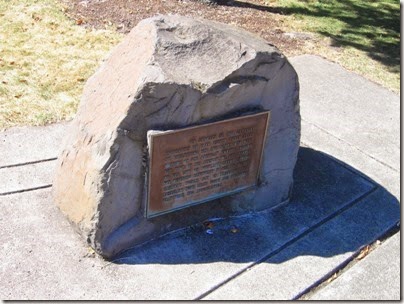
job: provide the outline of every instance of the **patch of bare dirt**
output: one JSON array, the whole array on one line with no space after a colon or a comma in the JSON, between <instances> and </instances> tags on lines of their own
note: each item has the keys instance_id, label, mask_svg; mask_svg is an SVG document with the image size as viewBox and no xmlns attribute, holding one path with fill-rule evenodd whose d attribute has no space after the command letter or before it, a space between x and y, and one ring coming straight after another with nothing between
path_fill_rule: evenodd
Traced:
<instances>
[{"instance_id":1,"label":"patch of bare dirt","mask_svg":"<svg viewBox=\"0 0 404 304\"><path fill-rule=\"evenodd\" d=\"M75 19L77 24L88 27L103 28L107 26L115 26L118 32L128 33L140 20L160 14L176 14L213 20L237 26L256 34L277 47L287 56L297 54L303 45L305 40L295 36L286 34L282 29L285 16L282 15L282 12L265 5L263 1L256 0L236 1L226 1L225 4L212 5L196 0L61 0L67 7L67 13L70 17Z\"/></svg>"}]
</instances>

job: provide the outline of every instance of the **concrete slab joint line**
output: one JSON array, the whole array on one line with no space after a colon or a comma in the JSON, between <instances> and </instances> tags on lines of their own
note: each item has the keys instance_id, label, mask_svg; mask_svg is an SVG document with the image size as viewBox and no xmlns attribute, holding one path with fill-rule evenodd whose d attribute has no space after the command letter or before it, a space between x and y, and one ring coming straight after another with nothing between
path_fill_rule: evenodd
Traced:
<instances>
[{"instance_id":1,"label":"concrete slab joint line","mask_svg":"<svg viewBox=\"0 0 404 304\"><path fill-rule=\"evenodd\" d=\"M18 127L9 129L4 132L0 132L0 142L3 148L2 150L0 147L0 167L14 166L14 165L46 160L50 160L57 157L63 138L66 136L67 126L69 122L64 122L41 127Z\"/></svg>"},{"instance_id":2,"label":"concrete slab joint line","mask_svg":"<svg viewBox=\"0 0 404 304\"><path fill-rule=\"evenodd\" d=\"M108 264L83 246L67 222L52 203L50 185L53 159L67 130L65 124L28 128L14 128L0 134L0 141L11 149L0 149L0 177L1 193L17 192L0 196L2 211L0 219L0 253L2 257L0 276L0 298L7 300L16 299L46 299L115 300L142 299L271 300L297 299L307 294L311 300L394 300L400 299L400 233L393 235L367 256L346 270L334 281L312 294L307 292L347 265L363 247L371 243L396 227L400 221L400 206L397 199L387 189L400 178L396 172L358 151L353 146L363 149L361 142L351 140L341 127L345 125L358 134L362 134L361 125L351 121L343 112L358 107L363 90L371 92L374 97L362 102L370 105L368 111L391 112L397 110L391 104L395 97L363 79L358 79L334 64L314 56L299 56L290 59L300 76L302 105L306 114L312 112L313 121L320 129L306 122L302 132L303 141L308 147L300 146L294 174L295 184L290 203L269 212L261 212L215 221L212 235L207 234L203 225L178 231L129 250L113 263ZM363 125L377 121L382 135L391 121L377 120L373 114L363 116ZM337 129L331 120L328 126L316 111L320 109L323 116L340 115L340 125ZM388 158L389 153L381 154L375 147L369 154L398 169ZM344 92L349 92L353 101L346 109L348 98L342 99ZM329 106L328 111L318 107L313 101ZM379 143L369 136L368 141L372 146ZM386 107L380 107L380 100L386 100ZM394 115L391 124L400 124ZM323 80L326 69L330 74ZM238 233L230 232L236 226ZM375 181L382 173L384 178Z\"/></svg>"},{"instance_id":3,"label":"concrete slab joint line","mask_svg":"<svg viewBox=\"0 0 404 304\"><path fill-rule=\"evenodd\" d=\"M196 298L195 300L203 299L216 290L225 285L239 276L271 258L283 250L287 250L287 248L304 237L309 234L313 231L352 207L359 202L364 199L379 188L375 186L365 193L342 208L338 210L334 213L323 219L319 222L314 224L309 228L302 232L294 238L290 240L272 252L266 255L255 262L245 267L226 280L217 285L213 287ZM323 278L321 278L299 294L293 299L297 299L308 291L322 282ZM348 260L342 265L338 265L338 269L339 268L347 264L350 261ZM334 273L337 269L333 269L330 273Z\"/></svg>"},{"instance_id":4,"label":"concrete slab joint line","mask_svg":"<svg viewBox=\"0 0 404 304\"><path fill-rule=\"evenodd\" d=\"M319 132L319 130L303 121L302 122L302 139L301 143L314 149L319 149L325 153L331 154L336 159L347 168L356 172L366 178L369 178L382 185L398 199L400 198L400 174L372 159L364 156L356 150L348 146L341 144L341 142L323 132Z\"/></svg>"},{"instance_id":5,"label":"concrete slab joint line","mask_svg":"<svg viewBox=\"0 0 404 304\"><path fill-rule=\"evenodd\" d=\"M384 242L363 259L358 261L329 284L311 294L308 299L315 300L365 300L369 299L390 300L401 300L400 271L400 232L398 232ZM366 280L367 277L371 277L373 280Z\"/></svg>"},{"instance_id":6,"label":"concrete slab joint line","mask_svg":"<svg viewBox=\"0 0 404 304\"><path fill-rule=\"evenodd\" d=\"M337 64L312 55L303 55L292 58L291 62L298 73L300 81L301 99L301 114L303 119L342 141L347 145L352 146L373 159L378 161L393 170L399 171L400 165L400 96L352 72L347 71Z\"/></svg>"},{"instance_id":7,"label":"concrete slab joint line","mask_svg":"<svg viewBox=\"0 0 404 304\"><path fill-rule=\"evenodd\" d=\"M15 167L24 166L28 165L41 163L46 162L53 161L57 160L57 157L53 157L51 158L38 160L22 162L23 163L17 163L0 166L0 169L12 168Z\"/></svg>"},{"instance_id":8,"label":"concrete slab joint line","mask_svg":"<svg viewBox=\"0 0 404 304\"><path fill-rule=\"evenodd\" d=\"M309 286L304 290L295 296L292 300L306 300L311 299L311 297L319 292L321 293L321 290L327 287L330 283L339 278L347 271L356 265L358 262L356 259L361 256L366 249L372 246L389 235L396 234L399 230L399 223L394 223L393 225L376 237L371 241L364 245L360 247L347 259L320 279ZM365 297L362 299L370 299ZM366 259L366 255L364 258L359 259ZM350 298L349 297L344 299L346 300ZM382 299L380 296L378 299Z\"/></svg>"},{"instance_id":9,"label":"concrete slab joint line","mask_svg":"<svg viewBox=\"0 0 404 304\"><path fill-rule=\"evenodd\" d=\"M4 192L0 193L0 196L5 196L15 194L26 192L38 190L43 189L50 188L53 186L50 184L46 184L48 185L43 185L35 187L22 189L13 191Z\"/></svg>"},{"instance_id":10,"label":"concrete slab joint line","mask_svg":"<svg viewBox=\"0 0 404 304\"><path fill-rule=\"evenodd\" d=\"M0 169L0 195L10 195L16 193L41 189L45 187L50 187L52 183L52 175L54 171L56 162L52 160L50 161L32 161L25 165L9 166Z\"/></svg>"},{"instance_id":11,"label":"concrete slab joint line","mask_svg":"<svg viewBox=\"0 0 404 304\"><path fill-rule=\"evenodd\" d=\"M398 172L398 170L386 163L376 158L369 154L365 151L361 149L356 146L352 145L348 142L342 139L328 131L321 127L309 121L307 121L304 119L301 120L304 121L310 124L324 132L351 147L352 147L357 150L361 153L385 166L392 170L396 172Z\"/></svg>"},{"instance_id":12,"label":"concrete slab joint line","mask_svg":"<svg viewBox=\"0 0 404 304\"><path fill-rule=\"evenodd\" d=\"M356 257L362 248L380 238L388 231L395 227L399 218L397 212L400 208L393 199L381 218L375 219L374 213L385 207L382 202L392 197L380 188L364 198L360 200L356 204L297 240L284 249L271 256L266 260L252 267L241 275L233 278L220 286L203 294L203 298L209 300L263 300L298 299L328 278L334 273L340 270ZM330 250L334 250L338 246L345 246L346 253L327 257L308 255L308 252L318 251L325 253ZM330 295L325 298L318 297L315 299L352 299L356 296L338 297L338 289L335 289L334 298ZM364 284L372 282L373 277L357 277ZM364 297L361 299L383 299L383 297L378 298L375 294L373 297ZM396 288L395 294L396 299L400 296ZM399 270L393 275L398 279ZM399 255L395 254L395 259L399 261ZM348 286L352 287L355 282L350 282ZM399 286L399 279L394 282ZM381 287L384 284L379 280ZM235 295L234 290L239 291Z\"/></svg>"}]
</instances>

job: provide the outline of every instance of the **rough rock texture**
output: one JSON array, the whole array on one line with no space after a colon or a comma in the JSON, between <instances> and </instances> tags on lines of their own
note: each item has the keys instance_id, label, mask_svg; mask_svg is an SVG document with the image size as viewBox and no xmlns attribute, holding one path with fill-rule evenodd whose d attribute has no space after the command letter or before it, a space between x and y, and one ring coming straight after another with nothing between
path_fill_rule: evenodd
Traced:
<instances>
[{"instance_id":1,"label":"rough rock texture","mask_svg":"<svg viewBox=\"0 0 404 304\"><path fill-rule=\"evenodd\" d=\"M270 208L288 201L292 184L292 176L300 140L299 89L297 75L285 57L273 46L246 32L227 25L205 20L196 20L179 16L159 16L141 21L114 50L106 61L88 81L85 87L78 113L65 140L64 148L60 156L54 183L54 198L56 203L92 247L103 256L109 258L126 248L143 242L169 231L211 218ZM148 130L170 130L236 116L260 110L271 110L271 119L264 152L259 186L254 189L152 219L144 218L144 209L146 189L145 181L147 145L146 136Z\"/></svg>"}]
</instances>

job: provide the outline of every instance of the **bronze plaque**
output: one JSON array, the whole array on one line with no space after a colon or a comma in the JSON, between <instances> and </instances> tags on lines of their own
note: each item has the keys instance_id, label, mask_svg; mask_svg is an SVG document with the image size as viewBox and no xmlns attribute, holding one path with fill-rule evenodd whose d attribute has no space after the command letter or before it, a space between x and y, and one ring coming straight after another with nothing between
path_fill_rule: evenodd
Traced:
<instances>
[{"instance_id":1,"label":"bronze plaque","mask_svg":"<svg viewBox=\"0 0 404 304\"><path fill-rule=\"evenodd\" d=\"M258 178L260 165L269 118L269 111L260 113L183 129L163 132L154 131L148 134L150 159L149 178L149 187L146 214L148 218L163 214L228 195L256 185Z\"/></svg>"}]
</instances>

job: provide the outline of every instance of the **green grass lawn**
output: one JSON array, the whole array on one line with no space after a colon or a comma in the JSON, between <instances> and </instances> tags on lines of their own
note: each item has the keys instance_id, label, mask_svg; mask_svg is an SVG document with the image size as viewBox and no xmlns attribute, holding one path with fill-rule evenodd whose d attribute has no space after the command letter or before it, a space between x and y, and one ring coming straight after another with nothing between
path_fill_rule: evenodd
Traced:
<instances>
[{"instance_id":1,"label":"green grass lawn","mask_svg":"<svg viewBox=\"0 0 404 304\"><path fill-rule=\"evenodd\" d=\"M0 129L18 125L41 125L71 118L75 113L85 81L97 68L101 60L109 51L120 40L122 36L114 31L108 30L89 30L79 26L65 16L62 5L55 0L22 0L16 1L0 0Z\"/></svg>"},{"instance_id":2,"label":"green grass lawn","mask_svg":"<svg viewBox=\"0 0 404 304\"><path fill-rule=\"evenodd\" d=\"M56 0L0 0L0 130L19 125L42 125L72 118L76 111L85 81L91 76L107 54L124 36L111 29L91 30L78 25L65 15L63 6ZM400 3L396 0L264 0L262 5L283 18L284 31L298 31L315 33L316 39L308 40L298 52L316 54L337 62L346 68L362 75L398 93L400 88Z\"/></svg>"},{"instance_id":3,"label":"green grass lawn","mask_svg":"<svg viewBox=\"0 0 404 304\"><path fill-rule=\"evenodd\" d=\"M322 42L311 45L307 48L307 52L313 52L335 61L349 69L358 73L398 93L400 88L400 2L395 0L270 0L266 3L286 16L286 23L289 28L298 31L305 31L318 34Z\"/></svg>"}]
</instances>

